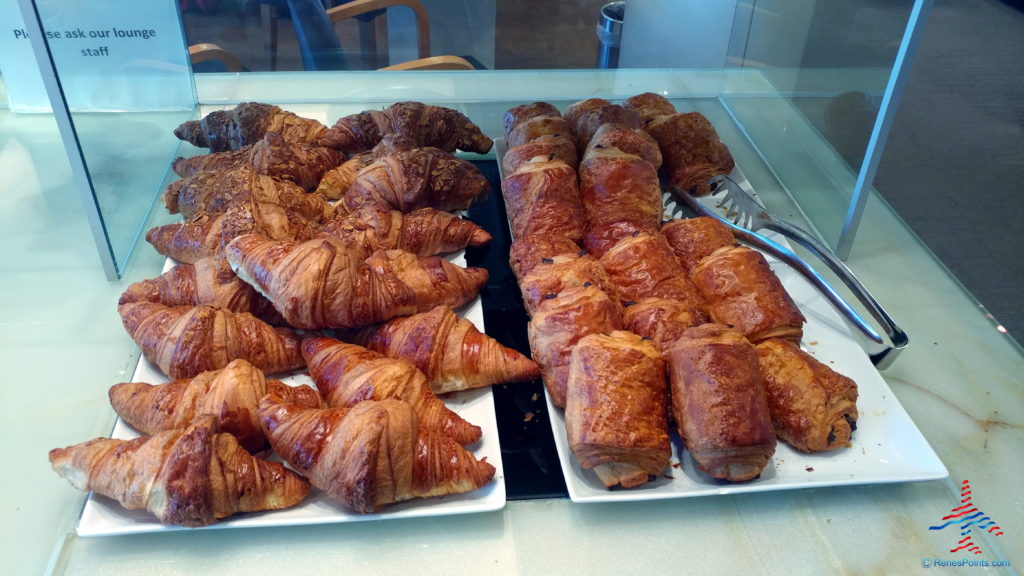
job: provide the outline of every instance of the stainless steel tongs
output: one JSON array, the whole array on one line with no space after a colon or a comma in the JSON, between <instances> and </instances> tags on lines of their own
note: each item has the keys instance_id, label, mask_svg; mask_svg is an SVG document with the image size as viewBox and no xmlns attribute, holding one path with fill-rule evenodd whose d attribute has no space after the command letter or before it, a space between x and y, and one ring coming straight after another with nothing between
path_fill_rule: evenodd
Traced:
<instances>
[{"instance_id":1,"label":"stainless steel tongs","mask_svg":"<svg viewBox=\"0 0 1024 576\"><path fill-rule=\"evenodd\" d=\"M739 239L774 256L794 269L815 286L837 310L859 338L862 347L876 367L883 369L891 365L895 358L909 343L909 339L845 264L827 247L806 231L770 213L728 176L720 175L711 179L713 195L724 190L725 194L720 203L726 210L727 217L715 212L682 189L671 187L672 194L696 214L715 218L727 225ZM773 230L793 240L818 257L843 281L884 330L888 343L877 332L823 277L793 251L755 231L764 229Z\"/></svg>"}]
</instances>

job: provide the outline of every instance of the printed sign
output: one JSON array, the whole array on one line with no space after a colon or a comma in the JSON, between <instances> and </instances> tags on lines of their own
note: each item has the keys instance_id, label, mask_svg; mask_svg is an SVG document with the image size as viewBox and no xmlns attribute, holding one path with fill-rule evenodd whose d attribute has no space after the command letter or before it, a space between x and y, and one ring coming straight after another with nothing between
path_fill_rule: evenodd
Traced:
<instances>
[{"instance_id":1,"label":"printed sign","mask_svg":"<svg viewBox=\"0 0 1024 576\"><path fill-rule=\"evenodd\" d=\"M131 2L88 2L84 0L36 0L37 9L69 108L76 111L93 110L164 110L193 108L195 100L189 61L176 4L173 0L135 0ZM11 85L33 75L24 69L36 67L35 59L23 56L33 51L23 18L5 18L1 33L4 48L10 45L19 58L6 58L2 61L4 78L14 106L21 87ZM21 15L18 0L1 0L4 14L11 12Z\"/></svg>"}]
</instances>

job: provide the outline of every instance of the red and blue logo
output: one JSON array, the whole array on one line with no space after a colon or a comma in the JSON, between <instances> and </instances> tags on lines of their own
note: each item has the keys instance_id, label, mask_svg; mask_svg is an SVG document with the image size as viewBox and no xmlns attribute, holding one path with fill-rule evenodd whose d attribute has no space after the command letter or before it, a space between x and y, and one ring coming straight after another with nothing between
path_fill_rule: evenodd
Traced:
<instances>
[{"instance_id":1,"label":"red and blue logo","mask_svg":"<svg viewBox=\"0 0 1024 576\"><path fill-rule=\"evenodd\" d=\"M952 526L958 526L962 537L949 551L953 553L962 552L981 554L982 550L973 540L972 536L975 530L985 531L997 537L1004 534L997 523L972 503L972 492L968 480L963 480L961 487L961 498L960 505L951 509L950 514L941 519L942 523L936 526L930 526L928 530L942 530Z\"/></svg>"}]
</instances>

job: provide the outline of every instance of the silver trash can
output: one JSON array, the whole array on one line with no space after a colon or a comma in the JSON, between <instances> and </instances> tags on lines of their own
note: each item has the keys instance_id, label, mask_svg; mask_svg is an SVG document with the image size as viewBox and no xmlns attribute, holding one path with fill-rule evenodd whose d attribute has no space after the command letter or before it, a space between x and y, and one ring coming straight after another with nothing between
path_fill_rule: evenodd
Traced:
<instances>
[{"instance_id":1,"label":"silver trash can","mask_svg":"<svg viewBox=\"0 0 1024 576\"><path fill-rule=\"evenodd\" d=\"M618 68L620 42L626 1L616 1L604 5L601 9L596 31L599 43L597 62L597 68Z\"/></svg>"}]
</instances>

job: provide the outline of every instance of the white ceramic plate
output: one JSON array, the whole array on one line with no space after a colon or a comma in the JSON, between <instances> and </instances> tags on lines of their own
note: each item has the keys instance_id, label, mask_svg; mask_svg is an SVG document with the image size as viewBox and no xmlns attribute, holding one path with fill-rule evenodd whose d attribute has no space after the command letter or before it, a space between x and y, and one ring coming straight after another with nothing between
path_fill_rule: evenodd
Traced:
<instances>
[{"instance_id":1,"label":"white ceramic plate","mask_svg":"<svg viewBox=\"0 0 1024 576\"><path fill-rule=\"evenodd\" d=\"M216 524L194 530L305 525L475 513L497 510L505 507L506 493L492 390L488 387L445 395L444 399L449 408L482 429L482 440L469 448L478 459L484 458L496 468L494 479L486 486L470 493L409 501L390 506L380 513L367 515L353 513L314 488L308 497L298 506L285 510L240 514L229 517ZM192 529L161 524L146 511L124 509L116 501L90 492L85 503L77 528L78 536L90 537ZM168 380L156 367L141 357L133 376L133 381L158 383ZM474 302L459 310L460 314L474 323L478 329L483 330L483 308L478 297ZM118 419L111 434L113 438L133 438L139 436L138 432ZM274 376L287 383L312 385L311 379L302 371L284 377ZM465 266L464 256L460 253L450 257L451 261Z\"/></svg>"},{"instance_id":2,"label":"white ceramic plate","mask_svg":"<svg viewBox=\"0 0 1024 576\"><path fill-rule=\"evenodd\" d=\"M633 489L606 489L592 470L583 470L570 451L565 431L564 413L545 395L555 443L570 499L575 502L638 501L843 485L919 481L946 478L948 471L893 394L838 314L811 284L789 267L767 256L775 272L806 317L802 347L821 361L857 382L859 418L850 448L823 454L801 454L780 441L771 463L758 479L742 483L721 483L698 471L675 432L669 468L655 481ZM739 167L730 176L747 189L752 189ZM505 141L499 138L495 143L499 168L505 151ZM666 218L670 217L674 201L666 194ZM787 247L789 242L774 233L767 235ZM711 206L715 200L705 199Z\"/></svg>"}]
</instances>

